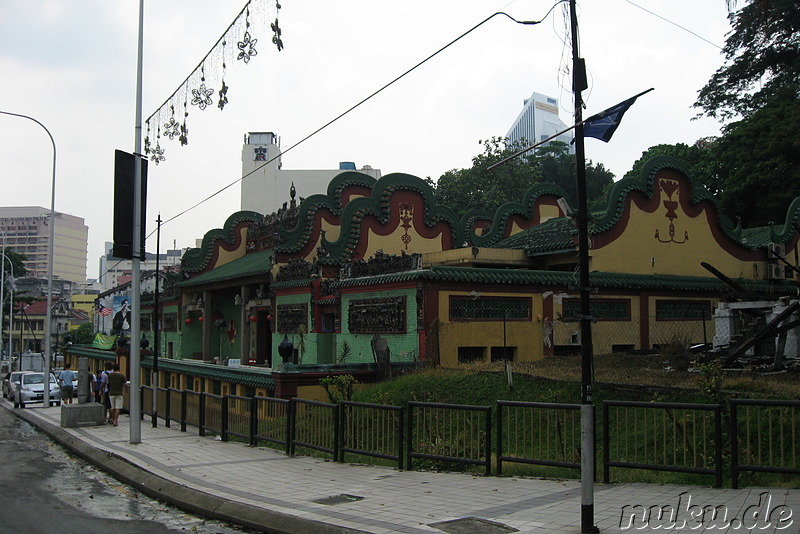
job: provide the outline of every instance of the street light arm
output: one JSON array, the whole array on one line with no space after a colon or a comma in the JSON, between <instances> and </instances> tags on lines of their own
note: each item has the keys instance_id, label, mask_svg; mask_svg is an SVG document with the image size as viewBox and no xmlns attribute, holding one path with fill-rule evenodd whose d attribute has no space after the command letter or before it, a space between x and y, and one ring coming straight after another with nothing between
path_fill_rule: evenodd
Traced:
<instances>
[{"instance_id":1,"label":"street light arm","mask_svg":"<svg viewBox=\"0 0 800 534\"><path fill-rule=\"evenodd\" d=\"M49 394L51 351L50 343L52 330L51 326L52 318L52 289L54 248L55 204L56 168L56 145L52 135L45 125L35 118L26 115L0 110L0 114L12 116L27 119L32 121L39 125L47 134L51 142L53 150L52 175L49 235L48 270L47 276L48 280L47 303L45 331L45 382L43 394L43 402L45 406L49 406Z\"/></svg>"}]
</instances>

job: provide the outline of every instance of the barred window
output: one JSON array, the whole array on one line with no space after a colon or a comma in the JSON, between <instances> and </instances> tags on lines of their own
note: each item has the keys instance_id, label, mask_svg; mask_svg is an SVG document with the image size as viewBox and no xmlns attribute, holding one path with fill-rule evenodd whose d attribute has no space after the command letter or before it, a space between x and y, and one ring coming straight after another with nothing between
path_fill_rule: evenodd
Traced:
<instances>
[{"instance_id":1,"label":"barred window","mask_svg":"<svg viewBox=\"0 0 800 534\"><path fill-rule=\"evenodd\" d=\"M166 332L173 332L177 331L177 313L165 313L163 319L163 330Z\"/></svg>"},{"instance_id":2,"label":"barred window","mask_svg":"<svg viewBox=\"0 0 800 534\"><path fill-rule=\"evenodd\" d=\"M596 321L629 321L631 317L630 314L630 300L626 299L590 299L590 314ZM580 299L565 299L562 304L562 319L565 321L575 321L579 320L580 310Z\"/></svg>"},{"instance_id":3,"label":"barred window","mask_svg":"<svg viewBox=\"0 0 800 534\"><path fill-rule=\"evenodd\" d=\"M711 313L711 302L706 300L698 301L674 300L656 300L656 320L692 320L705 318L709 318Z\"/></svg>"},{"instance_id":4,"label":"barred window","mask_svg":"<svg viewBox=\"0 0 800 534\"><path fill-rule=\"evenodd\" d=\"M277 332L282 333L295 333L300 327L307 331L308 320L307 322L308 312L307 304L282 304L277 306Z\"/></svg>"},{"instance_id":5,"label":"barred window","mask_svg":"<svg viewBox=\"0 0 800 534\"><path fill-rule=\"evenodd\" d=\"M496 297L486 298L482 297L450 296L450 320L530 320L531 314L531 298L508 298Z\"/></svg>"},{"instance_id":6,"label":"barred window","mask_svg":"<svg viewBox=\"0 0 800 534\"><path fill-rule=\"evenodd\" d=\"M350 333L406 333L406 302L405 297L390 297L384 298L354 300L349 303L348 312L348 327Z\"/></svg>"}]
</instances>

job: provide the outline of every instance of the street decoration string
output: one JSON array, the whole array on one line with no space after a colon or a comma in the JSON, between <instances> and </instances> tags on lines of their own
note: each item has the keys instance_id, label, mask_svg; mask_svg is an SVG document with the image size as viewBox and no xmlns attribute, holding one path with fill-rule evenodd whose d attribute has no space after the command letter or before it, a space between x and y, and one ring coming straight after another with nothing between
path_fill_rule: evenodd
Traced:
<instances>
[{"instance_id":1,"label":"street decoration string","mask_svg":"<svg viewBox=\"0 0 800 534\"><path fill-rule=\"evenodd\" d=\"M165 160L165 147L160 143L168 141L178 142L182 146L187 145L189 137L188 118L191 111L204 111L215 105L221 112L229 102L229 86L226 80L227 69L230 65L237 64L249 65L258 55L259 39L269 39L268 31L272 33L272 44L280 51L284 48L278 14L281 7L279 0L248 0L244 7L207 54L181 84L145 122L146 134L144 141L144 154L157 165Z\"/></svg>"}]
</instances>

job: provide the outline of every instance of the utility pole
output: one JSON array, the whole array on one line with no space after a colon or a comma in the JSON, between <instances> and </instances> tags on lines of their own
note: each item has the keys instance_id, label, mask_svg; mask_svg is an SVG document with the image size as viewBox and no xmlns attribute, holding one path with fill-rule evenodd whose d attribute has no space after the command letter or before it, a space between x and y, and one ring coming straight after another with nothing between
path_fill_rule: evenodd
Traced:
<instances>
[{"instance_id":1,"label":"utility pole","mask_svg":"<svg viewBox=\"0 0 800 534\"><path fill-rule=\"evenodd\" d=\"M580 302L581 366L581 532L586 534L600 532L594 522L594 472L595 452L594 413L592 383L593 372L592 367L592 343L589 269L588 208L586 184L584 138L584 129L582 117L583 103L581 93L587 86L586 73L584 60L580 57L576 5L576 0L569 0L572 48L575 137L575 152L577 192L577 210L575 217L578 228Z\"/></svg>"},{"instance_id":2,"label":"utility pole","mask_svg":"<svg viewBox=\"0 0 800 534\"><path fill-rule=\"evenodd\" d=\"M129 443L134 444L141 443L141 404L140 380L141 370L140 337L141 281L140 263L142 251L144 247L141 241L142 169L142 79L143 43L144 0L139 1L139 13L137 67L135 119L134 180L133 225L132 247L131 314L131 333L129 362L130 366L130 383L129 406L130 422Z\"/></svg>"},{"instance_id":3,"label":"utility pole","mask_svg":"<svg viewBox=\"0 0 800 534\"><path fill-rule=\"evenodd\" d=\"M152 426L155 428L158 424L158 412L157 407L159 378L158 371L159 344L160 338L159 334L160 330L160 264L159 260L160 254L160 229L162 220L159 212L157 222L155 280L153 324L154 341L153 354L152 387Z\"/></svg>"}]
</instances>

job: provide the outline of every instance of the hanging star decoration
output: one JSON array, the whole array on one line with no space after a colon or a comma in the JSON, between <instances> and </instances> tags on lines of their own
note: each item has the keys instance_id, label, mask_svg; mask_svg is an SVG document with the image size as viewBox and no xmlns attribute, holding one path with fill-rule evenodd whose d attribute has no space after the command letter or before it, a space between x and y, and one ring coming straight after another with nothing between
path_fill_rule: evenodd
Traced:
<instances>
[{"instance_id":1,"label":"hanging star decoration","mask_svg":"<svg viewBox=\"0 0 800 534\"><path fill-rule=\"evenodd\" d=\"M275 44L279 52L282 50L284 46L281 37L281 30L279 26L279 22L277 18L276 18L274 23L270 25L272 30L274 34L272 40L273 44Z\"/></svg>"},{"instance_id":2,"label":"hanging star decoration","mask_svg":"<svg viewBox=\"0 0 800 534\"><path fill-rule=\"evenodd\" d=\"M223 111L224 106L228 103L227 92L229 87L226 84L224 80L222 80L222 87L219 91L218 108Z\"/></svg>"},{"instance_id":3,"label":"hanging star decoration","mask_svg":"<svg viewBox=\"0 0 800 534\"><path fill-rule=\"evenodd\" d=\"M257 42L257 39L252 39L249 32L245 32L243 40L238 42L237 45L240 51L237 57L237 60L241 60L245 63L249 63L251 57L257 55L257 50L256 52L255 46Z\"/></svg>"},{"instance_id":4,"label":"hanging star decoration","mask_svg":"<svg viewBox=\"0 0 800 534\"><path fill-rule=\"evenodd\" d=\"M205 83L202 83L198 89L192 89L193 98L191 102L192 105L197 105L202 111L209 105L213 104L211 97L215 90L206 88Z\"/></svg>"}]
</instances>

